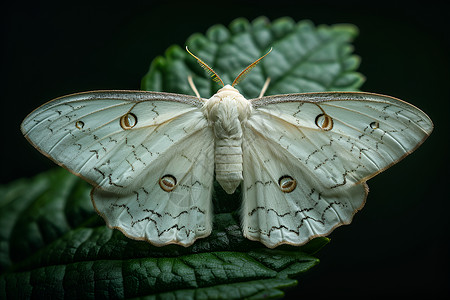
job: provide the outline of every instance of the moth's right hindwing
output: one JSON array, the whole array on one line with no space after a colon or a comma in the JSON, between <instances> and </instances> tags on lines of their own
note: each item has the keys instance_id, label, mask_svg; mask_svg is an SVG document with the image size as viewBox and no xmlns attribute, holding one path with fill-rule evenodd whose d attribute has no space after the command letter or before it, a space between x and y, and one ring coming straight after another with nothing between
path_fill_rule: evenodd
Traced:
<instances>
[{"instance_id":1,"label":"moth's right hindwing","mask_svg":"<svg viewBox=\"0 0 450 300\"><path fill-rule=\"evenodd\" d=\"M144 92L107 91L83 93L63 97L47 103L30 114L22 123L22 131L29 141L44 154L69 170L91 182L95 187L92 193L93 202L99 213L103 216L110 227L118 228L131 238L148 240L157 245L176 243L186 246L192 244L196 238L207 236L211 230L211 198L214 167L213 145L214 138L206 120L199 108L203 103L194 97L172 94ZM176 186L171 190L160 185L164 176L176 178Z\"/></svg>"}]
</instances>

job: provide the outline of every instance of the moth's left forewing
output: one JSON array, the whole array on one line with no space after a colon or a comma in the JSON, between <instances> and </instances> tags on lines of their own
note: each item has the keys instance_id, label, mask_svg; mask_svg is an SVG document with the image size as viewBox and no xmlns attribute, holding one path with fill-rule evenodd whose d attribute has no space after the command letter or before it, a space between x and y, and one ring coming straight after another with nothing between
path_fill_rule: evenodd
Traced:
<instances>
[{"instance_id":1,"label":"moth's left forewing","mask_svg":"<svg viewBox=\"0 0 450 300\"><path fill-rule=\"evenodd\" d=\"M245 124L243 146L244 163L243 208L242 213L244 235L251 239L259 240L270 247L285 243L297 245L303 244L313 237L327 235L337 226L350 223L355 212L363 206L367 195L365 181L398 161L418 147L432 131L432 121L421 111L408 103L389 97L366 93L314 93L273 96L252 100L253 114ZM293 191L287 193L280 190L280 178L287 174L296 180L297 186Z\"/></svg>"}]
</instances>

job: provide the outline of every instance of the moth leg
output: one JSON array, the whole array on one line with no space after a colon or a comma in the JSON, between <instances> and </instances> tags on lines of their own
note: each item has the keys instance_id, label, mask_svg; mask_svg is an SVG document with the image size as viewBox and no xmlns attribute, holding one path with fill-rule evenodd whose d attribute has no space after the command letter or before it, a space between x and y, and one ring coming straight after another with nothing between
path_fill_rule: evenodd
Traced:
<instances>
[{"instance_id":1,"label":"moth leg","mask_svg":"<svg viewBox=\"0 0 450 300\"><path fill-rule=\"evenodd\" d=\"M188 76L188 81L191 88L195 94L200 100L201 98L201 97L194 83L191 75Z\"/></svg>"},{"instance_id":2,"label":"moth leg","mask_svg":"<svg viewBox=\"0 0 450 300\"><path fill-rule=\"evenodd\" d=\"M265 82L259 95L258 98L262 98L268 87L271 79L272 78L268 77Z\"/></svg>"}]
</instances>

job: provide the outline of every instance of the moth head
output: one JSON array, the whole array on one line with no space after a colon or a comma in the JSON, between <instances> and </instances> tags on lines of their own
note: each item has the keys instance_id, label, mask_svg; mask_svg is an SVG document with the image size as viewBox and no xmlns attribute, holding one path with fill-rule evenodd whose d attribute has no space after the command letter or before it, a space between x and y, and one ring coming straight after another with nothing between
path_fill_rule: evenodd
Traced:
<instances>
[{"instance_id":1,"label":"moth head","mask_svg":"<svg viewBox=\"0 0 450 300\"><path fill-rule=\"evenodd\" d=\"M243 95L235 88L230 85L227 85L222 88L206 102L203 107L205 113L210 121L215 122L219 120L233 120L237 116L240 122L247 120L251 114L252 108L248 100L247 101Z\"/></svg>"}]
</instances>

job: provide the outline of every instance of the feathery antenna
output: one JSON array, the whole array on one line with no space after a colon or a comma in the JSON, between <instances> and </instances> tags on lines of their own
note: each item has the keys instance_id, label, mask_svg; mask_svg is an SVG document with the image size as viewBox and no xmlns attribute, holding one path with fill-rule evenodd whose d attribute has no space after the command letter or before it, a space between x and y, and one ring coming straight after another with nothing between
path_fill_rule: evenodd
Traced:
<instances>
[{"instance_id":1,"label":"feathery antenna","mask_svg":"<svg viewBox=\"0 0 450 300\"><path fill-rule=\"evenodd\" d=\"M210 67L202 60L189 51L188 47L186 45L186 50L189 54L195 58L200 65L210 76L213 80L214 81L224 86L224 84L223 82L216 72Z\"/></svg>"},{"instance_id":2,"label":"feathery antenna","mask_svg":"<svg viewBox=\"0 0 450 300\"><path fill-rule=\"evenodd\" d=\"M272 51L272 48L270 48L270 50L264 55L251 64L240 73L233 82L232 85L233 87L239 83L251 70L252 69L266 56Z\"/></svg>"}]
</instances>

